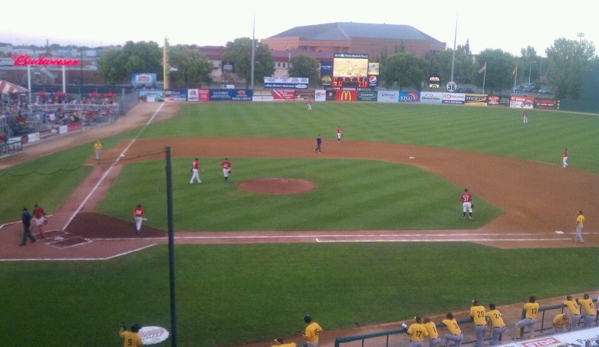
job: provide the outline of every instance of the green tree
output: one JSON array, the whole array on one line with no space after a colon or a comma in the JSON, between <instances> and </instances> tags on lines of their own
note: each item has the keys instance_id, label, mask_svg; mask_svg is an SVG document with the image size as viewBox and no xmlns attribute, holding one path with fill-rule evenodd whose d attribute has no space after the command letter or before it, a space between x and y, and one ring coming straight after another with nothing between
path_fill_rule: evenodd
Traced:
<instances>
[{"instance_id":1,"label":"green tree","mask_svg":"<svg viewBox=\"0 0 599 347\"><path fill-rule=\"evenodd\" d=\"M483 82L483 77L485 80L485 92L500 92L503 90L512 88L514 81L513 71L517 63L515 57L509 53L505 52L500 49L487 49L479 53L475 67L476 72L472 74L472 83L482 88ZM486 62L486 75L483 73L478 73Z\"/></svg>"},{"instance_id":2,"label":"green tree","mask_svg":"<svg viewBox=\"0 0 599 347\"><path fill-rule=\"evenodd\" d=\"M470 76L474 68L471 57L466 52L470 49L466 46L458 46L455 53L454 72L453 81L457 83L470 83ZM444 84L451 81L451 71L453 56L453 50L447 50L438 52L432 57L432 61L429 61L429 70L430 72L439 76Z\"/></svg>"},{"instance_id":3,"label":"green tree","mask_svg":"<svg viewBox=\"0 0 599 347\"><path fill-rule=\"evenodd\" d=\"M521 57L519 61L522 73L519 73L519 80L521 81L533 83L539 79L539 71L536 64L541 64L541 57L538 56L536 51L533 47L529 46L526 48L521 49Z\"/></svg>"},{"instance_id":4,"label":"green tree","mask_svg":"<svg viewBox=\"0 0 599 347\"><path fill-rule=\"evenodd\" d=\"M234 73L240 78L246 80L246 87L250 87L252 64L252 39L248 37L238 38L233 41L227 42L225 51L222 56L222 60L233 62L234 66ZM254 83L258 82L263 83L265 77L273 76L274 70L274 61L267 45L255 41L254 58Z\"/></svg>"},{"instance_id":5,"label":"green tree","mask_svg":"<svg viewBox=\"0 0 599 347\"><path fill-rule=\"evenodd\" d=\"M576 41L563 38L559 38L554 41L553 45L546 49L547 61L547 70L548 82L552 89L556 98L566 98L575 100L579 99L579 95L581 87L583 74L586 69L592 65L595 58L595 49L594 44L585 40Z\"/></svg>"},{"instance_id":6,"label":"green tree","mask_svg":"<svg viewBox=\"0 0 599 347\"><path fill-rule=\"evenodd\" d=\"M135 43L129 40L120 51L109 51L102 55L98 61L98 70L96 74L103 78L106 83L113 84L120 83L129 79L133 73L156 73L159 79L162 79L162 52L157 43L151 41L147 42L143 41Z\"/></svg>"},{"instance_id":7,"label":"green tree","mask_svg":"<svg viewBox=\"0 0 599 347\"><path fill-rule=\"evenodd\" d=\"M187 88L192 87L201 87L203 82L210 83L211 81L210 74L212 70L212 64L206 56L199 53L197 49L192 47L182 45L178 45L169 49L169 65L174 69L170 73L170 75L172 82L179 86Z\"/></svg>"},{"instance_id":8,"label":"green tree","mask_svg":"<svg viewBox=\"0 0 599 347\"><path fill-rule=\"evenodd\" d=\"M381 69L381 78L388 89L397 84L401 92L404 87L413 87L420 91L422 87L422 81L427 77L429 69L428 68L429 63L424 59L418 57L411 53L398 52L386 58L385 64Z\"/></svg>"},{"instance_id":9,"label":"green tree","mask_svg":"<svg viewBox=\"0 0 599 347\"><path fill-rule=\"evenodd\" d=\"M299 55L290 59L290 68L288 72L290 77L304 77L309 78L310 85L316 85L320 84L319 71L319 61L314 58L310 57L306 55Z\"/></svg>"}]
</instances>

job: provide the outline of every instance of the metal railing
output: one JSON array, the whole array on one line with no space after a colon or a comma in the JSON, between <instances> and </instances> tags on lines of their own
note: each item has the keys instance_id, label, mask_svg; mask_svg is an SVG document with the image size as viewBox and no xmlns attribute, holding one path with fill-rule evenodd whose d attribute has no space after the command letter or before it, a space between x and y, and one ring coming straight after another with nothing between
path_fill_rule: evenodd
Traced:
<instances>
[{"instance_id":1,"label":"metal railing","mask_svg":"<svg viewBox=\"0 0 599 347\"><path fill-rule=\"evenodd\" d=\"M354 346L367 347L386 347L405 346L407 337L405 334L407 329L401 329L391 330L374 333L344 337L340 337L335 340L335 347L347 346L356 347ZM565 306L561 304L539 308L539 314L537 320L536 331L539 335L545 333L554 331L552 323L554 316L564 311ZM474 344L476 341L472 332L475 329L467 327L473 325L472 318L458 319L457 322L461 327L466 325L466 329L462 329L464 336L464 340L461 345ZM436 328L445 328L443 323L436 323ZM596 315L595 322L599 322L599 315ZM525 318L525 312L523 309L521 317ZM597 302L597 298L592 301ZM576 324L581 325L580 321ZM490 340L488 337L486 340Z\"/></svg>"}]
</instances>

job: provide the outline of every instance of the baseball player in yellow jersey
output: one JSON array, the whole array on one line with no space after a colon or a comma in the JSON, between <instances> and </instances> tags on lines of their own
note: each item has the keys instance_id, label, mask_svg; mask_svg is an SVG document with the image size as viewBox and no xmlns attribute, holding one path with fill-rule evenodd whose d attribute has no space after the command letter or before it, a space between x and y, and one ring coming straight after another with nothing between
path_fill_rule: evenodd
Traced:
<instances>
[{"instance_id":1,"label":"baseball player in yellow jersey","mask_svg":"<svg viewBox=\"0 0 599 347\"><path fill-rule=\"evenodd\" d=\"M506 331L507 328L503 320L502 315L496 308L495 304L491 303L489 306L489 311L485 315L491 323L492 331L492 339L490 343L491 346L494 346L498 344L502 334Z\"/></svg>"},{"instance_id":2,"label":"baseball player in yellow jersey","mask_svg":"<svg viewBox=\"0 0 599 347\"><path fill-rule=\"evenodd\" d=\"M576 301L572 299L573 298L569 295L568 295L563 303L563 305L567 307L569 311L571 318L571 324L570 331L571 331L575 330L577 326L580 319L580 308Z\"/></svg>"},{"instance_id":3,"label":"baseball player in yellow jersey","mask_svg":"<svg viewBox=\"0 0 599 347\"><path fill-rule=\"evenodd\" d=\"M479 300L472 300L472 306L470 310L470 315L475 325L476 347L484 347L484 336L486 329L486 323L485 310L484 306L480 305Z\"/></svg>"},{"instance_id":4,"label":"baseball player in yellow jersey","mask_svg":"<svg viewBox=\"0 0 599 347\"><path fill-rule=\"evenodd\" d=\"M530 338L534 338L535 330L535 325L537 321L537 315L539 307L539 304L535 302L536 300L535 296L529 296L529 302L526 303L523 308L526 311L525 318L517 322L515 326L516 332L514 340L520 340L522 331L524 327L528 327Z\"/></svg>"},{"instance_id":5,"label":"baseball player in yellow jersey","mask_svg":"<svg viewBox=\"0 0 599 347\"><path fill-rule=\"evenodd\" d=\"M142 339L138 332L142 327L138 324L133 324L131 327L131 331L127 331L124 323L119 330L119 336L124 339L124 347L138 347L143 346Z\"/></svg>"},{"instance_id":6,"label":"baseball player in yellow jersey","mask_svg":"<svg viewBox=\"0 0 599 347\"><path fill-rule=\"evenodd\" d=\"M589 294L584 293L583 299L579 299L578 302L580 306L583 310L582 309L584 320L584 327L587 328L593 327L592 326L596 316L596 310L593 301L589 296Z\"/></svg>"},{"instance_id":7,"label":"baseball player in yellow jersey","mask_svg":"<svg viewBox=\"0 0 599 347\"><path fill-rule=\"evenodd\" d=\"M422 347L424 338L429 336L426 328L422 324L422 320L420 316L415 316L415 323L410 325L406 332L410 337L410 347Z\"/></svg>"},{"instance_id":8,"label":"baseball player in yellow jersey","mask_svg":"<svg viewBox=\"0 0 599 347\"><path fill-rule=\"evenodd\" d=\"M578 215L576 219L576 235L574 239L575 242L580 242L580 244L584 244L584 240L582 236L582 231L585 219L584 214L583 216L583 211L578 211Z\"/></svg>"},{"instance_id":9,"label":"baseball player in yellow jersey","mask_svg":"<svg viewBox=\"0 0 599 347\"><path fill-rule=\"evenodd\" d=\"M273 347L296 347L296 343L293 342L285 344L283 338L281 337L278 338L273 341L277 343L273 345L271 346Z\"/></svg>"},{"instance_id":10,"label":"baseball player in yellow jersey","mask_svg":"<svg viewBox=\"0 0 599 347\"><path fill-rule=\"evenodd\" d=\"M318 347L319 336L323 331L323 330L318 323L312 321L312 317L309 315L304 316L304 321L307 325L304 334L300 330L298 333L302 335L306 341L308 347Z\"/></svg>"},{"instance_id":11,"label":"baseball player in yellow jersey","mask_svg":"<svg viewBox=\"0 0 599 347\"><path fill-rule=\"evenodd\" d=\"M444 338L445 342L445 347L449 347L451 341L455 342L455 347L460 347L463 341L463 335L461 330L458 325L456 320L450 311L446 316L446 318L442 322L447 328L449 331L449 333L445 334Z\"/></svg>"},{"instance_id":12,"label":"baseball player in yellow jersey","mask_svg":"<svg viewBox=\"0 0 599 347\"><path fill-rule=\"evenodd\" d=\"M439 346L440 342L440 339L439 334L437 330L436 325L429 317L425 317L423 321L423 325L427 331L428 333L429 343L429 347L435 347Z\"/></svg>"},{"instance_id":13,"label":"baseball player in yellow jersey","mask_svg":"<svg viewBox=\"0 0 599 347\"><path fill-rule=\"evenodd\" d=\"M571 320L570 316L568 312L564 312L564 313L556 315L553 320L552 325L555 331L555 333L563 333L567 332L571 324Z\"/></svg>"},{"instance_id":14,"label":"baseball player in yellow jersey","mask_svg":"<svg viewBox=\"0 0 599 347\"><path fill-rule=\"evenodd\" d=\"M102 149L102 145L100 141L98 141L100 140L96 141L93 147L94 147L94 150L96 161L99 163L101 151Z\"/></svg>"}]
</instances>

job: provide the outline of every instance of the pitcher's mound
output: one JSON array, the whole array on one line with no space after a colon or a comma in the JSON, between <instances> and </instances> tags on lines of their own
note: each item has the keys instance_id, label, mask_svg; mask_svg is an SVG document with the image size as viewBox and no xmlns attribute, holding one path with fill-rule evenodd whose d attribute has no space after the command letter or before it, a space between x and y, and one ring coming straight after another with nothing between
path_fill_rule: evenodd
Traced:
<instances>
[{"instance_id":1,"label":"pitcher's mound","mask_svg":"<svg viewBox=\"0 0 599 347\"><path fill-rule=\"evenodd\" d=\"M240 189L256 193L271 194L282 194L287 195L304 193L312 191L317 189L317 185L309 181L296 179L270 178L266 178L262 179L255 179L243 181L235 185Z\"/></svg>"}]
</instances>

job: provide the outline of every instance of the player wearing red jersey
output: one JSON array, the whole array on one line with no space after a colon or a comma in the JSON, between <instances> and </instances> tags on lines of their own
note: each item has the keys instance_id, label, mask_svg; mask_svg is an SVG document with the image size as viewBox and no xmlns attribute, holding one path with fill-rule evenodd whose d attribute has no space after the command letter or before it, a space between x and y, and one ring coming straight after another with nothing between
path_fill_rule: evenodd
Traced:
<instances>
[{"instance_id":1,"label":"player wearing red jersey","mask_svg":"<svg viewBox=\"0 0 599 347\"><path fill-rule=\"evenodd\" d=\"M143 219L144 213L145 213L140 203L135 208L133 212L134 218L136 225L137 234L138 233L140 233L140 231Z\"/></svg>"},{"instance_id":2,"label":"player wearing red jersey","mask_svg":"<svg viewBox=\"0 0 599 347\"><path fill-rule=\"evenodd\" d=\"M469 219L471 220L473 219L472 215L473 209L472 197L470 193L469 194L468 189L465 189L463 194L460 197L460 201L462 202L463 208L463 214L462 219L466 219L466 213L469 212Z\"/></svg>"},{"instance_id":3,"label":"player wearing red jersey","mask_svg":"<svg viewBox=\"0 0 599 347\"><path fill-rule=\"evenodd\" d=\"M342 142L341 141L342 135L343 137L342 133L342 129L340 125L337 129L337 135L338 143Z\"/></svg>"},{"instance_id":4,"label":"player wearing red jersey","mask_svg":"<svg viewBox=\"0 0 599 347\"><path fill-rule=\"evenodd\" d=\"M224 159L221 164L221 165L223 169L223 173L225 182L228 182L228 179L231 172L231 167L232 165L228 158L224 158Z\"/></svg>"},{"instance_id":5,"label":"player wearing red jersey","mask_svg":"<svg viewBox=\"0 0 599 347\"><path fill-rule=\"evenodd\" d=\"M43 208L39 206L36 204L33 209L33 216L36 222L37 227L38 229L39 235L41 238L45 238L44 226L44 222L46 219L46 214Z\"/></svg>"},{"instance_id":6,"label":"player wearing red jersey","mask_svg":"<svg viewBox=\"0 0 599 347\"><path fill-rule=\"evenodd\" d=\"M199 166L199 162L198 158L194 158L196 159L192 162L192 167L191 169L192 173L192 177L190 181L190 184L192 184L195 178L199 184L201 181L199 174L200 167Z\"/></svg>"},{"instance_id":7,"label":"player wearing red jersey","mask_svg":"<svg viewBox=\"0 0 599 347\"><path fill-rule=\"evenodd\" d=\"M565 168L569 165L567 163L568 157L568 151L566 147L563 153L563 168Z\"/></svg>"}]
</instances>

